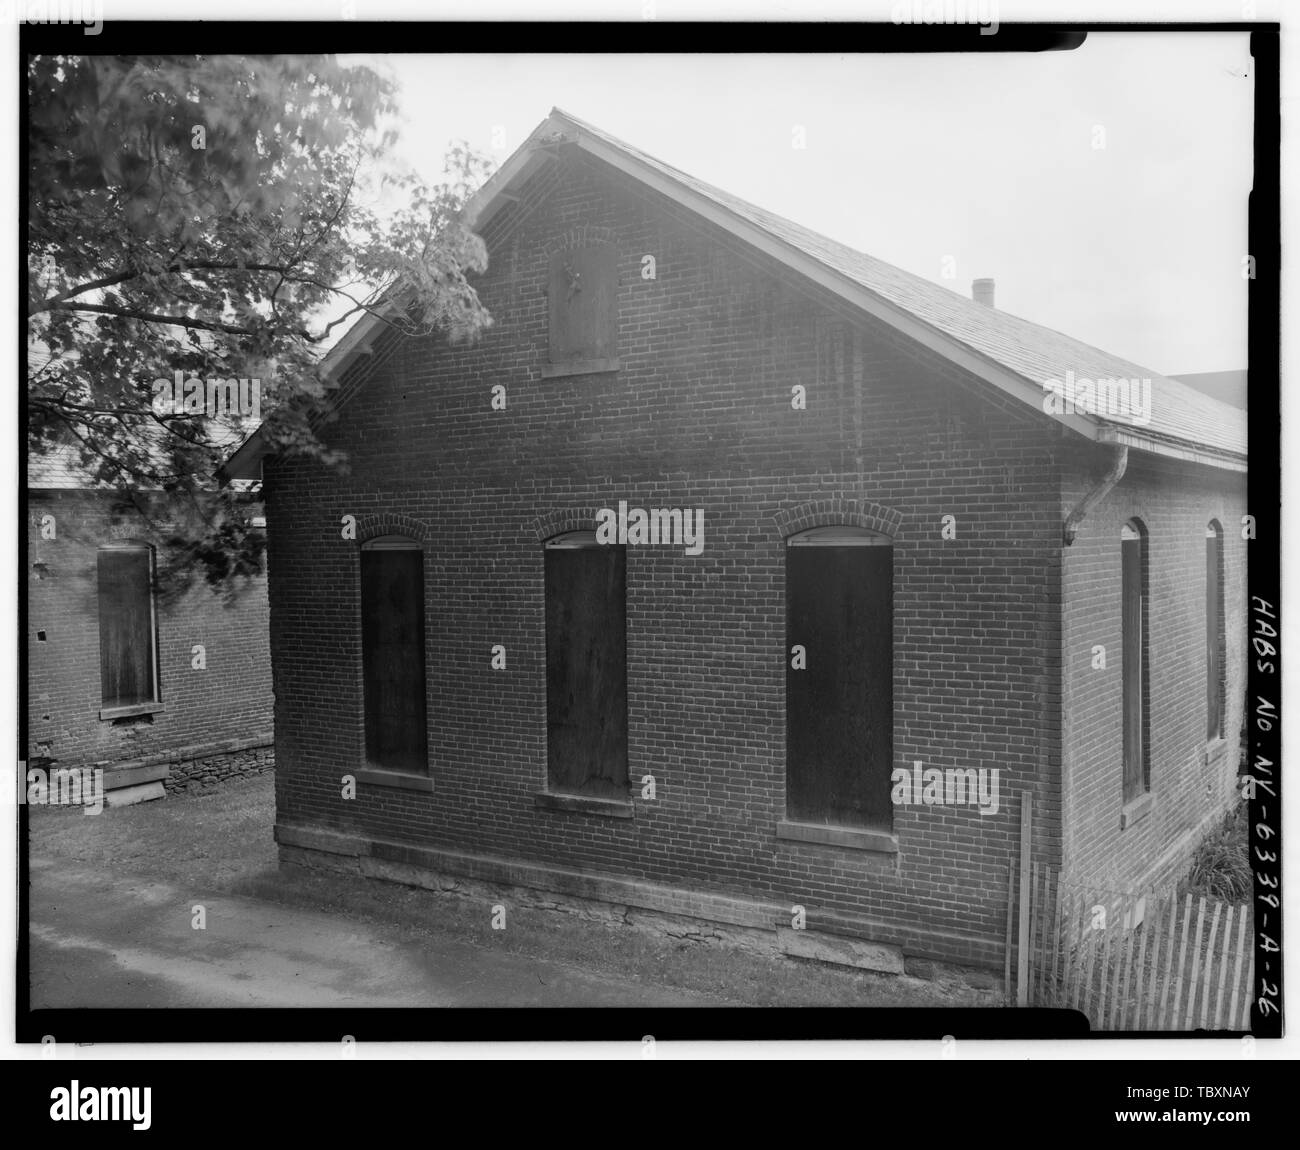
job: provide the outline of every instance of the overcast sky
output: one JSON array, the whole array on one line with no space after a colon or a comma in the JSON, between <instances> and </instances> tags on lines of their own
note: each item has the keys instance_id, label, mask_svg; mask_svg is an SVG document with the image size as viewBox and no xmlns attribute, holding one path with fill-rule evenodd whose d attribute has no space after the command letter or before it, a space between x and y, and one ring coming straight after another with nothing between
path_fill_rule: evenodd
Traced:
<instances>
[{"instance_id":1,"label":"overcast sky","mask_svg":"<svg viewBox=\"0 0 1300 1150\"><path fill-rule=\"evenodd\" d=\"M392 70L402 86L404 156L431 180L439 177L447 144L460 137L502 161L556 105L674 166L861 250L967 294L973 277L995 277L998 306L1167 374L1246 367L1246 286L1241 274L1251 177L1253 69L1245 34L1094 34L1077 51L1022 54L785 56L759 55L387 56L370 61ZM796 126L805 129L806 147L793 147Z\"/></svg>"}]
</instances>

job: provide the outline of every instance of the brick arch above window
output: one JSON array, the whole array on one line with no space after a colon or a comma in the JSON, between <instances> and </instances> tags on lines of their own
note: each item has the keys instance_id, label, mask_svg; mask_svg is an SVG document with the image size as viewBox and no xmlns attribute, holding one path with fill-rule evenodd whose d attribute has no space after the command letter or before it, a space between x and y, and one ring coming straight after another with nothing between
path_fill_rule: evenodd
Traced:
<instances>
[{"instance_id":1,"label":"brick arch above window","mask_svg":"<svg viewBox=\"0 0 1300 1150\"><path fill-rule=\"evenodd\" d=\"M553 510L538 516L531 522L531 527L538 542L541 543L557 535L575 531L587 531L596 529L597 508L587 508L583 507Z\"/></svg>"},{"instance_id":2,"label":"brick arch above window","mask_svg":"<svg viewBox=\"0 0 1300 1150\"><path fill-rule=\"evenodd\" d=\"M356 516L357 526L357 543L361 544L369 540L386 535L404 535L423 543L428 537L429 528L424 522L403 514L394 512L385 512L378 514L360 514Z\"/></svg>"},{"instance_id":3,"label":"brick arch above window","mask_svg":"<svg viewBox=\"0 0 1300 1150\"><path fill-rule=\"evenodd\" d=\"M140 527L140 534L135 534L128 536L115 537L97 544L99 550L147 549L156 552L156 546L144 533L145 529Z\"/></svg>"},{"instance_id":4,"label":"brick arch above window","mask_svg":"<svg viewBox=\"0 0 1300 1150\"><path fill-rule=\"evenodd\" d=\"M603 244L614 244L616 237L614 229L596 225L579 225L549 239L543 247L544 254L548 257L558 252Z\"/></svg>"},{"instance_id":5,"label":"brick arch above window","mask_svg":"<svg viewBox=\"0 0 1300 1150\"><path fill-rule=\"evenodd\" d=\"M864 528L894 538L903 519L900 511L872 501L837 498L826 498L802 503L776 512L773 518L783 538L808 529L827 526L851 526Z\"/></svg>"}]
</instances>

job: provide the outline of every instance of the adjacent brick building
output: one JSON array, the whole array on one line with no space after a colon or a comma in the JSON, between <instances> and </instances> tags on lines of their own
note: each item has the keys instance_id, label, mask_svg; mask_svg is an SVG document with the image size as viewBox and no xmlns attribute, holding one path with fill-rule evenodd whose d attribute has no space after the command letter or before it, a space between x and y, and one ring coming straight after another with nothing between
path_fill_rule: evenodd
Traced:
<instances>
[{"instance_id":1,"label":"adjacent brick building","mask_svg":"<svg viewBox=\"0 0 1300 1150\"><path fill-rule=\"evenodd\" d=\"M162 796L165 791L205 789L231 777L255 774L274 766L266 575L246 580L236 594L218 593L200 577L182 585L167 569L160 533L170 517L161 493L139 493L133 498L93 487L62 453L30 460L27 496L27 760L30 767L103 768L105 795L110 804ZM249 504L248 515L261 515L260 505Z\"/></svg>"},{"instance_id":2,"label":"adjacent brick building","mask_svg":"<svg viewBox=\"0 0 1300 1150\"><path fill-rule=\"evenodd\" d=\"M1034 802L1033 858L1077 877L1123 884L1167 880L1231 798L1244 681L1245 415L1178 383L862 255L696 181L557 110L474 199L468 216L489 247L490 266L476 286L496 322L474 346L397 336L380 321L362 322L329 355L340 416L322 434L351 458L349 475L266 454L256 436L230 461L230 475L263 478L268 495L271 640L276 702L277 834L283 858L421 884L460 882L612 903L625 919L651 911L785 937L800 906L809 934L858 939L888 969L908 955L1001 966L1009 866L1017 860L1021 791ZM1148 377L1151 410L1050 410L1044 381ZM929 769L962 773L929 805L909 786ZM956 787L992 770L981 807ZM656 513L642 543L637 508Z\"/></svg>"}]
</instances>

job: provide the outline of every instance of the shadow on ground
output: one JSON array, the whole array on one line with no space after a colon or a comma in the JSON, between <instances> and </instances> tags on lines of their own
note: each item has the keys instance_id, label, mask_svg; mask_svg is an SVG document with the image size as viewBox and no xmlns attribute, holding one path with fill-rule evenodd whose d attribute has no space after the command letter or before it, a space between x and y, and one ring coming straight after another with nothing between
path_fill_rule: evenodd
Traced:
<instances>
[{"instance_id":1,"label":"shadow on ground","mask_svg":"<svg viewBox=\"0 0 1300 1150\"><path fill-rule=\"evenodd\" d=\"M789 959L771 958L608 927L556 912L511 907L504 930L491 929L491 906L459 897L348 876L279 868L272 832L274 805L273 778L267 776L229 784L218 791L85 815L78 811L31 807L30 834L32 1006L36 1007L733 1006L999 1006L996 993L975 991L956 977L929 980L884 975Z\"/></svg>"}]
</instances>

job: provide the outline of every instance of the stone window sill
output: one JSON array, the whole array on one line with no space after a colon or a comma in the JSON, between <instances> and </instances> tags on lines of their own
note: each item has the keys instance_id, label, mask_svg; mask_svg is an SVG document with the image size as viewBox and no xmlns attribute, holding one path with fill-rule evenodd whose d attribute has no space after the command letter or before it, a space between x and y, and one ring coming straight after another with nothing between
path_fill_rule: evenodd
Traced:
<instances>
[{"instance_id":1,"label":"stone window sill","mask_svg":"<svg viewBox=\"0 0 1300 1150\"><path fill-rule=\"evenodd\" d=\"M165 710L164 704L160 702L149 702L139 704L106 708L102 708L99 712L99 718L104 721L136 716L159 713Z\"/></svg>"},{"instance_id":2,"label":"stone window sill","mask_svg":"<svg viewBox=\"0 0 1300 1150\"><path fill-rule=\"evenodd\" d=\"M620 370L620 362L618 358L603 358L605 359L579 360L556 364L548 363L540 366L540 377L544 379L587 374L616 372Z\"/></svg>"},{"instance_id":3,"label":"stone window sill","mask_svg":"<svg viewBox=\"0 0 1300 1150\"><path fill-rule=\"evenodd\" d=\"M899 849L897 836L887 831L780 820L776 827L776 837L780 839L834 846L886 854L897 854Z\"/></svg>"},{"instance_id":4,"label":"stone window sill","mask_svg":"<svg viewBox=\"0 0 1300 1150\"><path fill-rule=\"evenodd\" d=\"M555 811L586 814L612 818L630 819L634 817L633 805L630 800L607 799L592 796L546 792L535 793L535 804L538 808Z\"/></svg>"},{"instance_id":5,"label":"stone window sill","mask_svg":"<svg viewBox=\"0 0 1300 1150\"><path fill-rule=\"evenodd\" d=\"M1207 765L1211 763L1217 763L1223 759L1227 751L1227 740L1221 736L1207 741L1203 751L1203 763Z\"/></svg>"},{"instance_id":6,"label":"stone window sill","mask_svg":"<svg viewBox=\"0 0 1300 1150\"><path fill-rule=\"evenodd\" d=\"M434 793L434 782L433 777L367 767L357 770L355 776L357 782L373 786L427 793Z\"/></svg>"},{"instance_id":7,"label":"stone window sill","mask_svg":"<svg viewBox=\"0 0 1300 1150\"><path fill-rule=\"evenodd\" d=\"M1125 829L1136 824L1146 817L1155 806L1155 797L1153 792L1147 792L1124 805L1121 811L1121 830Z\"/></svg>"}]
</instances>

